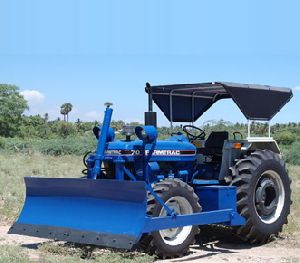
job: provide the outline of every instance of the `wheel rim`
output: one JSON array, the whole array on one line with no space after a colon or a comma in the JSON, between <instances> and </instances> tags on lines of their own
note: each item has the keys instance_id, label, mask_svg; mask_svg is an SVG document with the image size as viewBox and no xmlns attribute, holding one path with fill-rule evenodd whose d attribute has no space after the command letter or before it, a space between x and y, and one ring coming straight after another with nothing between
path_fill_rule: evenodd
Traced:
<instances>
[{"instance_id":1,"label":"wheel rim","mask_svg":"<svg viewBox=\"0 0 300 263\"><path fill-rule=\"evenodd\" d=\"M283 183L278 173L272 170L266 170L261 176L257 184L256 189L254 200L255 202L256 211L262 222L269 224L274 223L280 216L283 209L285 198L285 192L284 188Z\"/></svg>"},{"instance_id":2,"label":"wheel rim","mask_svg":"<svg viewBox=\"0 0 300 263\"><path fill-rule=\"evenodd\" d=\"M172 228L159 231L160 236L161 236L165 243L169 245L174 246L181 244L184 242L191 232L193 226L186 226L184 227ZM186 214L191 214L193 213L193 209L189 202L186 198L179 196L174 196L176 197L172 197L165 202L170 208L174 210L175 213L179 215ZM167 212L163 207L160 212L159 216L167 216Z\"/></svg>"}]
</instances>

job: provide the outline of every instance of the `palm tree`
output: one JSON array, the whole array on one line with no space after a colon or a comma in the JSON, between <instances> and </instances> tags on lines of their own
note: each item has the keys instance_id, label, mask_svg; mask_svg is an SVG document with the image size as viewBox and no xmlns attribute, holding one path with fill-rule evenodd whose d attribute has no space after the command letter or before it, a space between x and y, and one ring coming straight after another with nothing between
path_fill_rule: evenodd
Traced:
<instances>
[{"instance_id":1,"label":"palm tree","mask_svg":"<svg viewBox=\"0 0 300 263\"><path fill-rule=\"evenodd\" d=\"M68 114L72 111L73 105L70 103L63 103L65 104L61 105L60 109L60 113L64 116L64 121L68 121Z\"/></svg>"},{"instance_id":2,"label":"palm tree","mask_svg":"<svg viewBox=\"0 0 300 263\"><path fill-rule=\"evenodd\" d=\"M64 117L64 121L66 121L66 113L65 108L64 108L61 106L60 112L63 116Z\"/></svg>"},{"instance_id":3,"label":"palm tree","mask_svg":"<svg viewBox=\"0 0 300 263\"><path fill-rule=\"evenodd\" d=\"M49 118L49 114L47 112L46 114L45 112L44 117L45 122L48 122Z\"/></svg>"}]
</instances>

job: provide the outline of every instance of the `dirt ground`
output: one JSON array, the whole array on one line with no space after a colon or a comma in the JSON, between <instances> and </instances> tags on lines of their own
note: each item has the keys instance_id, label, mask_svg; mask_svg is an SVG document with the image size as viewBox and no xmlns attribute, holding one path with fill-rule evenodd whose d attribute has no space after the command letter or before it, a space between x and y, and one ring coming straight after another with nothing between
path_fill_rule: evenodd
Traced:
<instances>
[{"instance_id":1,"label":"dirt ground","mask_svg":"<svg viewBox=\"0 0 300 263\"><path fill-rule=\"evenodd\" d=\"M300 262L300 236L277 239L267 245L259 246L251 246L242 243L229 237L229 240L224 240L216 238L212 241L194 245L191 249L191 253L185 257L168 260L161 260L155 261L160 263L175 262L180 262L184 263L195 262L228 262L226 261L235 262L294 262ZM39 244L48 241L45 239L16 235L8 235L7 232L10 226L0 226L0 244L8 244L21 246L27 250L30 259L34 261L39 261L39 252L37 248Z\"/></svg>"}]
</instances>

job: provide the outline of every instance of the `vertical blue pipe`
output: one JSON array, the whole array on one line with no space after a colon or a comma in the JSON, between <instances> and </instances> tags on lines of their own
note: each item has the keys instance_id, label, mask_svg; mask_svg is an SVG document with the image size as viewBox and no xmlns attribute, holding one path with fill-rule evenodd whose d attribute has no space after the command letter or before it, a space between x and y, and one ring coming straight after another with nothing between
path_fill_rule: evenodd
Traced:
<instances>
[{"instance_id":1,"label":"vertical blue pipe","mask_svg":"<svg viewBox=\"0 0 300 263\"><path fill-rule=\"evenodd\" d=\"M107 139L109 129L112 115L113 109L109 108L109 106L108 106L105 111L105 114L101 130L101 132L100 136L98 140L96 151L95 162L92 172L91 179L96 179L98 174L101 172L101 167L105 152Z\"/></svg>"},{"instance_id":2,"label":"vertical blue pipe","mask_svg":"<svg viewBox=\"0 0 300 263\"><path fill-rule=\"evenodd\" d=\"M125 161L120 157L118 158L114 161L115 165L115 174L116 180L124 180L124 165Z\"/></svg>"}]
</instances>

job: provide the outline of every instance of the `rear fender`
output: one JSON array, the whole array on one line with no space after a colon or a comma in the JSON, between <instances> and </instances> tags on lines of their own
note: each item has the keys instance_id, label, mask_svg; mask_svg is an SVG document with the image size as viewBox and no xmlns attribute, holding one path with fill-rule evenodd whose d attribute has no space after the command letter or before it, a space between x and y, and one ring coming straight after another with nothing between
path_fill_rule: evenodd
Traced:
<instances>
[{"instance_id":1,"label":"rear fender","mask_svg":"<svg viewBox=\"0 0 300 263\"><path fill-rule=\"evenodd\" d=\"M264 150L269 150L280 155L281 155L281 152L277 143L273 138L250 138L247 140L248 144L246 145L245 146L247 151Z\"/></svg>"},{"instance_id":2,"label":"rear fender","mask_svg":"<svg viewBox=\"0 0 300 263\"><path fill-rule=\"evenodd\" d=\"M224 180L229 183L231 180L230 168L234 165L235 160L242 158L242 156L250 152L257 150L269 150L280 155L282 154L277 143L273 138L263 137L253 137L246 140L228 140L224 142L223 150L222 155L222 163L220 171L219 180ZM241 149L235 149L232 145L236 143L241 143L242 146Z\"/></svg>"}]
</instances>

